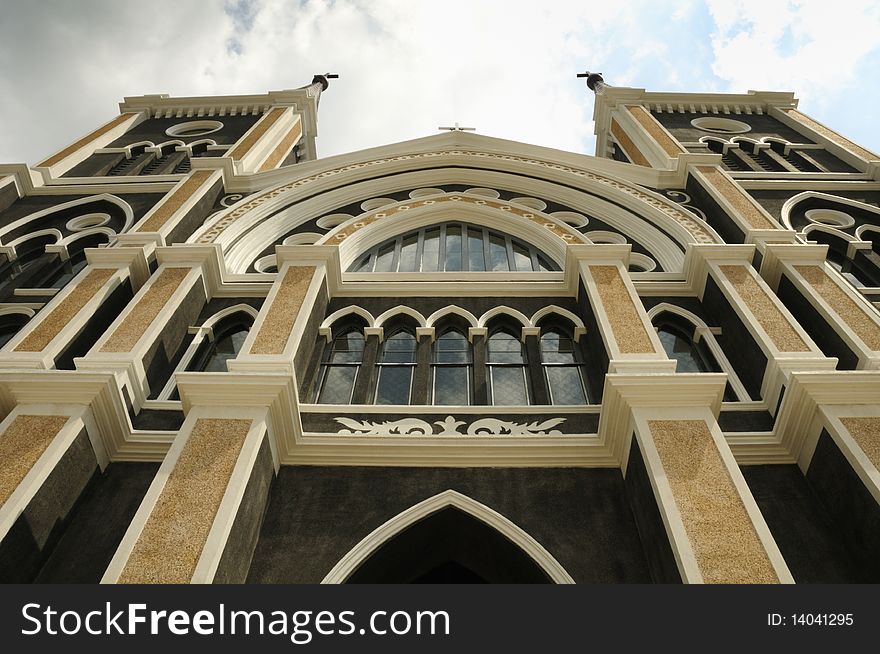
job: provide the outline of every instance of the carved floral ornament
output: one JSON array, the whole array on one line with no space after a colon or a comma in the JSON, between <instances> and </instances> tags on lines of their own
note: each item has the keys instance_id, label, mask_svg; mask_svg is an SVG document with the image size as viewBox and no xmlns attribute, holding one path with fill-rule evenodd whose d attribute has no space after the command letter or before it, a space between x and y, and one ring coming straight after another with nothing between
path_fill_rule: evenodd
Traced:
<instances>
[{"instance_id":1,"label":"carved floral ornament","mask_svg":"<svg viewBox=\"0 0 880 654\"><path fill-rule=\"evenodd\" d=\"M634 186L581 169L553 162L513 155L473 150L446 150L402 155L355 163L323 171L274 188L248 198L246 202L232 208L220 217L197 239L197 243L212 243L217 241L236 221L262 205L281 196L323 179L351 171L402 161L449 157L469 157L510 162L564 172L625 194L652 207L677 223L690 233L696 243L717 243L717 239L710 229L691 213L679 207L640 190Z\"/></svg>"},{"instance_id":2,"label":"carved floral ornament","mask_svg":"<svg viewBox=\"0 0 880 654\"><path fill-rule=\"evenodd\" d=\"M375 435L442 436L458 436L467 435L471 436L492 435L517 436L540 435L563 435L560 431L553 428L565 421L565 418L555 418L527 423L519 423L492 418L482 418L471 423L463 433L460 429L468 423L455 419L452 415L432 423L416 418L407 418L394 421L379 422L341 417L333 419L345 427L337 432L338 434Z\"/></svg>"}]
</instances>

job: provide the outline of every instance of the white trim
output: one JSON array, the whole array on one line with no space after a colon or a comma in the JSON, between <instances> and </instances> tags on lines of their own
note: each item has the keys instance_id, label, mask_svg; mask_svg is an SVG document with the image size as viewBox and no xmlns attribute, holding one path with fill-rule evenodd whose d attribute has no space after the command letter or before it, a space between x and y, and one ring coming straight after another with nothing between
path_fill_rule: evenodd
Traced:
<instances>
[{"instance_id":1,"label":"white trim","mask_svg":"<svg viewBox=\"0 0 880 654\"><path fill-rule=\"evenodd\" d=\"M4 235L37 219L45 217L66 209L100 201L106 201L116 205L123 211L125 218L124 224L119 233L127 231L133 224L134 213L130 205L125 201L114 195L107 193L102 193L98 195L92 195L62 203L27 215L0 228L0 243Z\"/></svg>"},{"instance_id":2,"label":"white trim","mask_svg":"<svg viewBox=\"0 0 880 654\"><path fill-rule=\"evenodd\" d=\"M432 327L436 327L437 323L447 316L452 315L456 315L462 317L470 326L475 328L480 326L478 320L471 312L456 305L448 305L432 313L427 319L427 326Z\"/></svg>"},{"instance_id":3,"label":"white trim","mask_svg":"<svg viewBox=\"0 0 880 654\"><path fill-rule=\"evenodd\" d=\"M528 317L518 310L504 305L500 305L486 311L478 320L478 327L487 327L489 322L501 315L510 317L521 324L523 328L533 327L533 324Z\"/></svg>"},{"instance_id":4,"label":"white trim","mask_svg":"<svg viewBox=\"0 0 880 654\"><path fill-rule=\"evenodd\" d=\"M411 317L416 320L418 327L422 328L427 327L427 320L420 312L410 307L403 305L398 305L385 311L375 318L374 323L369 326L383 327L386 322L392 318L399 315L406 315Z\"/></svg>"},{"instance_id":5,"label":"white trim","mask_svg":"<svg viewBox=\"0 0 880 654\"><path fill-rule=\"evenodd\" d=\"M495 529L519 547L534 560L555 584L574 584L574 580L557 560L540 543L519 527L501 514L469 497L450 489L425 500L413 506L387 521L364 538L347 553L322 580L321 584L340 584L345 582L358 567L383 545L408 527L448 507L452 507L480 520L487 525Z\"/></svg>"}]
</instances>

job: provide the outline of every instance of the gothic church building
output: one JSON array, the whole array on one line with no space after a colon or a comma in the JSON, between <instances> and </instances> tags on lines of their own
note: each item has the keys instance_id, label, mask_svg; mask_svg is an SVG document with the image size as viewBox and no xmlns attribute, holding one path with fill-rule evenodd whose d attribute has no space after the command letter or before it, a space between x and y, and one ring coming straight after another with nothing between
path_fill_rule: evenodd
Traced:
<instances>
[{"instance_id":1,"label":"gothic church building","mask_svg":"<svg viewBox=\"0 0 880 654\"><path fill-rule=\"evenodd\" d=\"M330 83L320 75L304 88L246 96L124 98L119 115L36 165L0 164L0 580L8 582L196 583L519 582L554 583L789 583L880 582L880 157L803 113L790 92L666 93L599 85L595 106L595 157L456 131L327 158L316 156L318 102Z\"/></svg>"}]
</instances>

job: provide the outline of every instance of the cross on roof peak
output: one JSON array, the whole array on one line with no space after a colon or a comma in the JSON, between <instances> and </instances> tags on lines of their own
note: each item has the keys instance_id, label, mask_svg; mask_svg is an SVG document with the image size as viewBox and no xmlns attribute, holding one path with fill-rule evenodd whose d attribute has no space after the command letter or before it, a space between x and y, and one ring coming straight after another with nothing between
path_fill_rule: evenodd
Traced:
<instances>
[{"instance_id":1,"label":"cross on roof peak","mask_svg":"<svg viewBox=\"0 0 880 654\"><path fill-rule=\"evenodd\" d=\"M475 128L471 127L464 127L460 126L458 122L455 122L454 126L442 126L438 127L438 130L455 131L475 131Z\"/></svg>"}]
</instances>

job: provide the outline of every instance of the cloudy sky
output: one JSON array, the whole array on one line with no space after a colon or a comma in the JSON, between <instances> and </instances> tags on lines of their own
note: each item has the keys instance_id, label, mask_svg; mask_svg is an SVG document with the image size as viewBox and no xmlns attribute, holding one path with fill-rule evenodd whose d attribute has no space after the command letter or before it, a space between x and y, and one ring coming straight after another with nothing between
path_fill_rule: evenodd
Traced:
<instances>
[{"instance_id":1,"label":"cloudy sky","mask_svg":"<svg viewBox=\"0 0 880 654\"><path fill-rule=\"evenodd\" d=\"M3 0L0 45L2 72L0 161L32 164L114 116L122 96L146 94L201 95L261 92L303 86L319 71L341 74L321 100L318 151L323 156L436 133L437 126L459 122L485 134L586 153L593 153L592 96L574 74L585 69L602 71L608 84L660 90L743 92L749 89L795 91L803 110L872 150L880 152L880 131L876 127L880 104L880 1L781 0L629 1L411 0L152 0L145 2L82 0Z\"/></svg>"}]
</instances>

